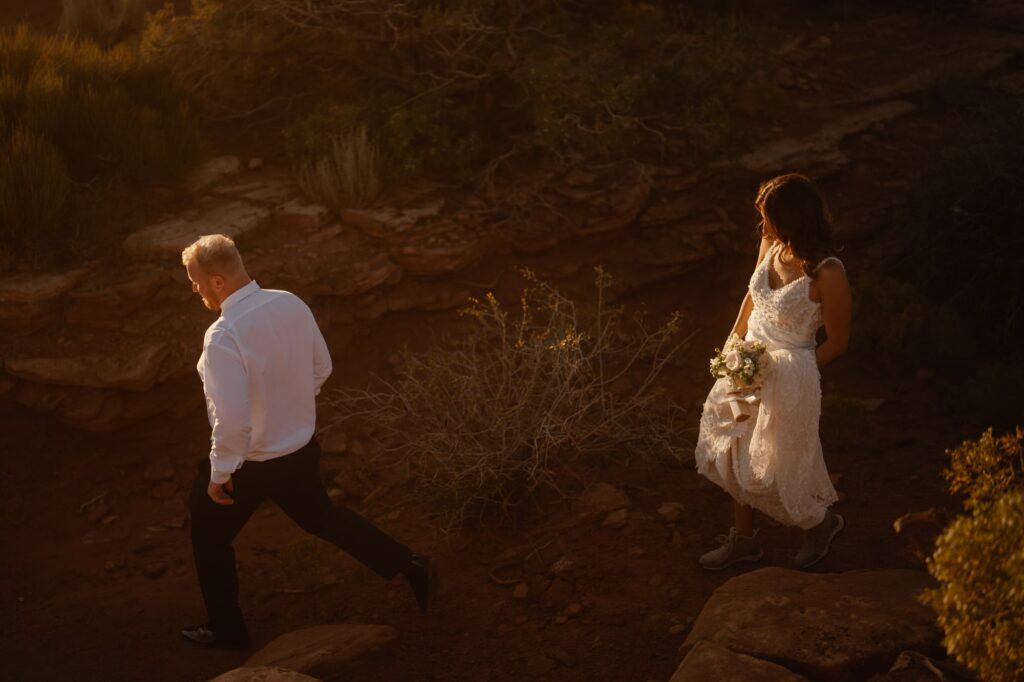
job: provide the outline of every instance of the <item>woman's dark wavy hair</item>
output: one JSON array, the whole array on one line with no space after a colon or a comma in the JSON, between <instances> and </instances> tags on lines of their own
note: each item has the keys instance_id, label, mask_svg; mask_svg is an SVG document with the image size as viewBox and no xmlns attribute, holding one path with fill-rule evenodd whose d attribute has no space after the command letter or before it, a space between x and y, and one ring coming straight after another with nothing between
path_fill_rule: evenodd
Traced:
<instances>
[{"instance_id":1,"label":"woman's dark wavy hair","mask_svg":"<svg viewBox=\"0 0 1024 682\"><path fill-rule=\"evenodd\" d=\"M762 218L760 225L761 235L788 245L794 254L804 261L803 269L806 275L814 277L814 269L821 260L836 253L833 237L832 217L827 205L814 183L804 175L797 173L790 173L775 177L761 184L754 204Z\"/></svg>"}]
</instances>

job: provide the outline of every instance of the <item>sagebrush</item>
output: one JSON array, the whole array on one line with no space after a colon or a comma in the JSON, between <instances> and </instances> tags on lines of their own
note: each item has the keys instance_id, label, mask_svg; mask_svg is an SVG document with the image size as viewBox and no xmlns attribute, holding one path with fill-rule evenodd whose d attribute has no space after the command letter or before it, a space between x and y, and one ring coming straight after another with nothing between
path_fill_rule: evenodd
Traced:
<instances>
[{"instance_id":1,"label":"sagebrush","mask_svg":"<svg viewBox=\"0 0 1024 682\"><path fill-rule=\"evenodd\" d=\"M925 592L921 599L935 610L944 633L944 646L949 653L978 672L981 678L989 682L1018 682L1024 678L1024 466L1024 431L1018 427L1014 433L996 437L990 428L978 441L967 441L950 453L950 466L945 473L952 491L966 495L965 506L970 513L956 519L937 539L934 554L928 559L928 571L939 581L939 587Z\"/></svg>"},{"instance_id":2,"label":"sagebrush","mask_svg":"<svg viewBox=\"0 0 1024 682\"><path fill-rule=\"evenodd\" d=\"M402 370L398 380L382 380L383 390L346 390L331 400L345 420L359 417L368 425L382 453L390 453L412 470L417 494L440 508L453 528L471 520L510 519L542 490L559 495L589 466L610 462L647 462L688 452L689 434L683 423L684 412L656 386L663 369L675 360L683 344L678 315L652 330L642 317L627 317L621 307L610 307L606 299L610 278L600 270L596 282L596 303L581 306L526 271L531 285L522 293L520 309L512 314L491 295L474 301L463 311L472 323L467 333L423 353L404 352Z\"/></svg>"}]
</instances>

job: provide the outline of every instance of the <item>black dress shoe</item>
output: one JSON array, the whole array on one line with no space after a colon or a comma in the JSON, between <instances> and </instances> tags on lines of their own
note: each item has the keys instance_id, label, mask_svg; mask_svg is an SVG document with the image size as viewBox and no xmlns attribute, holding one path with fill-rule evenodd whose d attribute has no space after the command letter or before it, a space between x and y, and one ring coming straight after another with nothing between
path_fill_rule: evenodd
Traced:
<instances>
[{"instance_id":1,"label":"black dress shoe","mask_svg":"<svg viewBox=\"0 0 1024 682\"><path fill-rule=\"evenodd\" d=\"M439 582L436 560L426 556L414 554L410 560L409 565L404 573L411 586L421 613L425 614L429 606L436 598Z\"/></svg>"},{"instance_id":2,"label":"black dress shoe","mask_svg":"<svg viewBox=\"0 0 1024 682\"><path fill-rule=\"evenodd\" d=\"M183 628L181 631L182 636L186 639L194 643L204 646L216 648L231 649L247 649L250 645L249 638L247 634L238 635L230 637L218 637L209 626L208 624L201 624Z\"/></svg>"}]
</instances>

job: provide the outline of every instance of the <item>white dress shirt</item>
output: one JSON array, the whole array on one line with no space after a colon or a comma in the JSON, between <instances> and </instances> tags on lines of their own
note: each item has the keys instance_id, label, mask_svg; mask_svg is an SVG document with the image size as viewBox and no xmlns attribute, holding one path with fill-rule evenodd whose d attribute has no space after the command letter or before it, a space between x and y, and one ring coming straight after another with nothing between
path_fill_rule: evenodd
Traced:
<instances>
[{"instance_id":1,"label":"white dress shirt","mask_svg":"<svg viewBox=\"0 0 1024 682\"><path fill-rule=\"evenodd\" d=\"M203 382L209 421L211 426L211 481L223 484L246 460L263 461L294 452L306 444L313 435L315 427L315 397L333 369L325 341L308 306L294 294L285 291L262 289L252 280L222 301L220 317L206 331L203 350L197 368Z\"/></svg>"}]
</instances>

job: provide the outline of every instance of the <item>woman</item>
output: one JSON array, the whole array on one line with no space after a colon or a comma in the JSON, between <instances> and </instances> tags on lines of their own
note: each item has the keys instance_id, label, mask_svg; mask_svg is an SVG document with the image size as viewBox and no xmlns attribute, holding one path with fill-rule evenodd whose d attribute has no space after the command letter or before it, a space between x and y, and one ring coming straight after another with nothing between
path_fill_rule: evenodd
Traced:
<instances>
[{"instance_id":1,"label":"woman","mask_svg":"<svg viewBox=\"0 0 1024 682\"><path fill-rule=\"evenodd\" d=\"M734 499L735 524L727 536L718 536L722 545L699 558L704 569L719 570L739 561L758 561L763 555L753 522L755 509L786 525L804 529L803 543L793 563L800 568L811 566L827 554L832 539L844 528L844 518L828 509L837 498L825 465L818 432L821 393L819 368L846 352L850 329L851 293L843 265L833 254L831 216L823 199L810 179L796 173L779 176L761 184L755 205L761 216L761 241L757 264L732 332L745 339L764 342L773 366L760 390L760 403L749 420L736 422L728 405L730 382L725 378L717 380L704 404L695 456L697 471L727 491ZM816 330L824 325L828 340L815 348Z\"/></svg>"}]
</instances>

